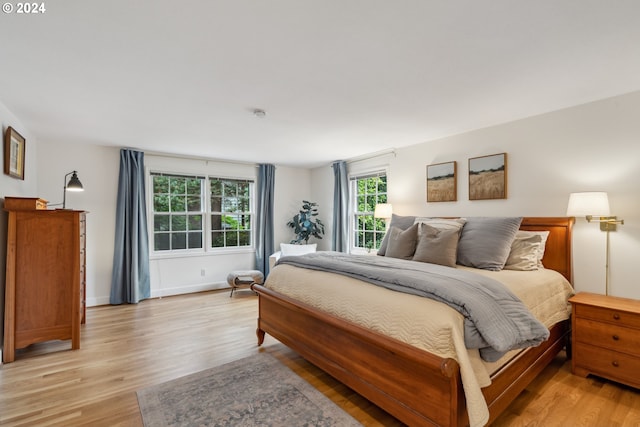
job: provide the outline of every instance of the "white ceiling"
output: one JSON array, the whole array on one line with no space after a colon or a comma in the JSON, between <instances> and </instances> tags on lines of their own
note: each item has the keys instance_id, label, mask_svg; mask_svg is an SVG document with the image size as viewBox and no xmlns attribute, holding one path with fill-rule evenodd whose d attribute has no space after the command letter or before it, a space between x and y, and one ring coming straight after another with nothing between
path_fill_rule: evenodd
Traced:
<instances>
[{"instance_id":1,"label":"white ceiling","mask_svg":"<svg viewBox=\"0 0 640 427\"><path fill-rule=\"evenodd\" d=\"M640 89L640 0L192 0L188 1L150 0L44 0L46 12L38 15L0 14L0 101L43 143L58 141L128 147L149 151L212 158L308 167L403 146L518 119ZM257 118L250 112L256 108L267 110L265 118Z\"/></svg>"}]
</instances>

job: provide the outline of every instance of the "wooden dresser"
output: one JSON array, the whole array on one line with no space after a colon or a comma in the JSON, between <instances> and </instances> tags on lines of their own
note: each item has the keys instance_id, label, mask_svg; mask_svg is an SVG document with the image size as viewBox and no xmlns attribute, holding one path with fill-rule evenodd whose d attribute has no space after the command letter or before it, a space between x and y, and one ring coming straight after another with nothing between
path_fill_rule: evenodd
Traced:
<instances>
[{"instance_id":1,"label":"wooden dresser","mask_svg":"<svg viewBox=\"0 0 640 427\"><path fill-rule=\"evenodd\" d=\"M15 350L39 342L53 340L71 340L71 349L80 348L80 325L83 320L85 311L85 242L86 216L84 211L64 210L46 210L46 200L6 197L5 208L8 215L3 362L7 363L15 360Z\"/></svg>"},{"instance_id":2,"label":"wooden dresser","mask_svg":"<svg viewBox=\"0 0 640 427\"><path fill-rule=\"evenodd\" d=\"M636 300L602 295L582 292L575 295L569 300L572 304L572 332L573 348L572 369L574 374L585 377L592 374L638 388L640 388L640 301Z\"/></svg>"}]
</instances>

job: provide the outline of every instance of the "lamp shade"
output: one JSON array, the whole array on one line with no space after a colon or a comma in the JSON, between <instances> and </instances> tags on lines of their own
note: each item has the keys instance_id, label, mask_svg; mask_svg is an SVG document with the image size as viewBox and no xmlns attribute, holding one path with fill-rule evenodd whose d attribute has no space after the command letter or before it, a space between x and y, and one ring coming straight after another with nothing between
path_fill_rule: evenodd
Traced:
<instances>
[{"instance_id":1,"label":"lamp shade","mask_svg":"<svg viewBox=\"0 0 640 427\"><path fill-rule=\"evenodd\" d=\"M83 186L78 177L76 172L74 171L67 185L66 186L66 190L69 191L82 191L84 190Z\"/></svg>"},{"instance_id":2,"label":"lamp shade","mask_svg":"<svg viewBox=\"0 0 640 427\"><path fill-rule=\"evenodd\" d=\"M392 216L392 205L387 203L382 203L384 204L377 204L375 208L374 215L375 218L391 218Z\"/></svg>"},{"instance_id":3,"label":"lamp shade","mask_svg":"<svg viewBox=\"0 0 640 427\"><path fill-rule=\"evenodd\" d=\"M566 216L610 216L610 211L607 192L578 192L576 193L571 193L569 199Z\"/></svg>"}]
</instances>

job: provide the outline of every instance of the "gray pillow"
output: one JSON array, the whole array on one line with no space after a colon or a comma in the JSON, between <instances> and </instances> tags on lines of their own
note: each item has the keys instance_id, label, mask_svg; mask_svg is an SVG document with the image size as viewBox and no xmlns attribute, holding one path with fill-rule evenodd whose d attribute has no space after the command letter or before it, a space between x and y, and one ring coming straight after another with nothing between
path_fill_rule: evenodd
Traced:
<instances>
[{"instance_id":1,"label":"gray pillow","mask_svg":"<svg viewBox=\"0 0 640 427\"><path fill-rule=\"evenodd\" d=\"M392 213L392 218L389 227L389 231L393 227L401 228L401 230L405 230L413 225L416 217L414 216L400 216ZM388 231L385 235L377 252L377 255L383 256L385 255L388 241Z\"/></svg>"},{"instance_id":2,"label":"gray pillow","mask_svg":"<svg viewBox=\"0 0 640 427\"><path fill-rule=\"evenodd\" d=\"M403 230L397 227L391 227L388 233L389 237L385 256L404 259L412 259L416 248L418 224L414 224L414 225L405 230Z\"/></svg>"},{"instance_id":3,"label":"gray pillow","mask_svg":"<svg viewBox=\"0 0 640 427\"><path fill-rule=\"evenodd\" d=\"M466 217L467 221L462 229L457 251L457 263L465 266L489 270L498 271L503 268L508 258L513 241L522 221L522 217Z\"/></svg>"},{"instance_id":4,"label":"gray pillow","mask_svg":"<svg viewBox=\"0 0 640 427\"><path fill-rule=\"evenodd\" d=\"M436 264L452 267L456 267L456 256L459 237L460 235L459 230L453 229L438 229L425 224L421 224L420 236L413 258L414 261Z\"/></svg>"}]
</instances>

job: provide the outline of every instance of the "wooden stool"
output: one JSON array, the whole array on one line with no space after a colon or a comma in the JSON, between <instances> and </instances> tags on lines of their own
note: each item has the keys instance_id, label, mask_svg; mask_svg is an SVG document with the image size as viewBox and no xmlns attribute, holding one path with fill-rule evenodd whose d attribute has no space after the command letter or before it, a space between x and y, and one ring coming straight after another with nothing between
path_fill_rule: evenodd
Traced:
<instances>
[{"instance_id":1,"label":"wooden stool","mask_svg":"<svg viewBox=\"0 0 640 427\"><path fill-rule=\"evenodd\" d=\"M254 284L262 284L264 280L264 276L263 273L257 270L244 270L240 271L233 271L227 275L227 281L231 288L231 292L230 297L232 297L235 289L242 286L249 287Z\"/></svg>"}]
</instances>

